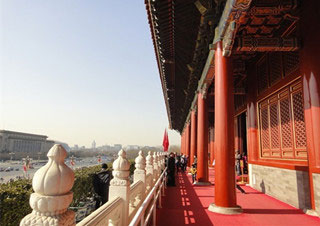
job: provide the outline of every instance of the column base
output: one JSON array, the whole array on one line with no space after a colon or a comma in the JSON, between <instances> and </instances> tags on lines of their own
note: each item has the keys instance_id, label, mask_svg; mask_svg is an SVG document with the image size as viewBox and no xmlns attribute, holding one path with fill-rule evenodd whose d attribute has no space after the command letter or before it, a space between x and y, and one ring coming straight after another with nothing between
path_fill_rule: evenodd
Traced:
<instances>
[{"instance_id":1,"label":"column base","mask_svg":"<svg viewBox=\"0 0 320 226\"><path fill-rule=\"evenodd\" d=\"M308 215L318 217L320 217L319 213L312 209L304 209L303 212Z\"/></svg>"},{"instance_id":2,"label":"column base","mask_svg":"<svg viewBox=\"0 0 320 226\"><path fill-rule=\"evenodd\" d=\"M224 214L228 215L241 214L243 211L241 207L240 206L232 207L221 207L217 206L213 203L209 205L208 210L215 213Z\"/></svg>"},{"instance_id":3,"label":"column base","mask_svg":"<svg viewBox=\"0 0 320 226\"><path fill-rule=\"evenodd\" d=\"M202 186L208 186L212 184L209 182L201 182L197 181L192 184Z\"/></svg>"}]
</instances>

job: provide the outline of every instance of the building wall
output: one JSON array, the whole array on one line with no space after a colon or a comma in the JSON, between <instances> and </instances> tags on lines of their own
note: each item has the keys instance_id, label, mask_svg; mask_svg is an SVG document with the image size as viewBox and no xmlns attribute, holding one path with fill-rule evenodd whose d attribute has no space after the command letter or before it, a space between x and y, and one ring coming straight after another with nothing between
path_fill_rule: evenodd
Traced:
<instances>
[{"instance_id":1,"label":"building wall","mask_svg":"<svg viewBox=\"0 0 320 226\"><path fill-rule=\"evenodd\" d=\"M25 154L31 155L33 157L37 157L39 152L46 153L53 146L54 142L55 141L47 140L47 136L16 132L12 131L1 130L0 133L0 153L5 154L3 155L10 153L15 153L17 158L18 157Z\"/></svg>"},{"instance_id":2,"label":"building wall","mask_svg":"<svg viewBox=\"0 0 320 226\"><path fill-rule=\"evenodd\" d=\"M43 144L42 142L41 151L42 152L47 153L55 143L54 141L50 140L46 140Z\"/></svg>"},{"instance_id":3,"label":"building wall","mask_svg":"<svg viewBox=\"0 0 320 226\"><path fill-rule=\"evenodd\" d=\"M308 172L302 171L285 169L260 165L250 164L250 174L249 172L250 185L255 189L271 196L291 205L301 209L310 209L311 205L310 200L310 194ZM318 176L318 183L314 185L318 187L318 206L320 203L320 175L316 175Z\"/></svg>"},{"instance_id":4,"label":"building wall","mask_svg":"<svg viewBox=\"0 0 320 226\"><path fill-rule=\"evenodd\" d=\"M312 175L313 177L314 195L315 203L315 208L319 215L320 215L320 174L313 173Z\"/></svg>"}]
</instances>

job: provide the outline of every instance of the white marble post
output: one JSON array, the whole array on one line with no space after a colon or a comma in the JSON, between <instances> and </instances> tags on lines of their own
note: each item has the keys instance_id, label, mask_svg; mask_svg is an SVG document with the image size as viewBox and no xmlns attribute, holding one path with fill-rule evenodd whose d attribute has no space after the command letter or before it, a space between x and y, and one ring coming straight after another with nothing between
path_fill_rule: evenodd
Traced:
<instances>
[{"instance_id":1,"label":"white marble post","mask_svg":"<svg viewBox=\"0 0 320 226\"><path fill-rule=\"evenodd\" d=\"M155 151L153 155L153 159L154 175L154 183L158 180L159 174L158 158L157 154Z\"/></svg>"},{"instance_id":2,"label":"white marble post","mask_svg":"<svg viewBox=\"0 0 320 226\"><path fill-rule=\"evenodd\" d=\"M159 152L160 165L162 170L163 170L163 165L162 167L163 159L163 152Z\"/></svg>"},{"instance_id":3,"label":"white marble post","mask_svg":"<svg viewBox=\"0 0 320 226\"><path fill-rule=\"evenodd\" d=\"M141 181L142 181L144 185L143 186L143 190L145 190L146 186L146 160L144 156L142 151L139 151L138 157L135 160L135 168L136 168L134 172L134 182ZM142 199L144 198L143 196Z\"/></svg>"},{"instance_id":4,"label":"white marble post","mask_svg":"<svg viewBox=\"0 0 320 226\"><path fill-rule=\"evenodd\" d=\"M72 211L67 209L72 201L73 197L73 193L71 191L74 181L74 172L64 163L67 153L62 145L55 144L49 151L47 155L49 159L48 163L36 172L33 178L32 185L35 192L30 195L30 205L33 210L30 214L24 217L20 222L20 226L42 226L46 225L55 226L68 226L75 225L75 213Z\"/></svg>"},{"instance_id":5,"label":"white marble post","mask_svg":"<svg viewBox=\"0 0 320 226\"><path fill-rule=\"evenodd\" d=\"M162 168L164 171L165 167L165 161L164 152L162 152L161 155L161 160Z\"/></svg>"},{"instance_id":6,"label":"white marble post","mask_svg":"<svg viewBox=\"0 0 320 226\"><path fill-rule=\"evenodd\" d=\"M149 181L147 181L147 188L149 185L149 187L153 186L154 176L153 159L153 158L150 151L149 151L147 156L146 159L146 173L147 175L151 175Z\"/></svg>"},{"instance_id":7,"label":"white marble post","mask_svg":"<svg viewBox=\"0 0 320 226\"><path fill-rule=\"evenodd\" d=\"M161 157L160 152L157 152L158 164L159 177L161 174L162 165L161 162Z\"/></svg>"},{"instance_id":8,"label":"white marble post","mask_svg":"<svg viewBox=\"0 0 320 226\"><path fill-rule=\"evenodd\" d=\"M113 171L112 173L114 178L110 181L109 194L109 200L111 200L116 197L121 197L124 201L124 207L123 209L121 222L119 222L119 225L128 225L129 207L129 199L130 183L129 178L130 170L129 172L130 167L130 163L129 162L126 158L126 153L124 150L120 150L118 154L118 158L113 162Z\"/></svg>"}]
</instances>

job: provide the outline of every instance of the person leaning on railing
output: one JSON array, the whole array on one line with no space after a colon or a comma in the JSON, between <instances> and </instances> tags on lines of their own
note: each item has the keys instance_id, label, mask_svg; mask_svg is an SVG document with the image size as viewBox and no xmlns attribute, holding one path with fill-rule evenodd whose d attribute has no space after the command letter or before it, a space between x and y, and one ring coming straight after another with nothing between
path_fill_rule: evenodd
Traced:
<instances>
[{"instance_id":1,"label":"person leaning on railing","mask_svg":"<svg viewBox=\"0 0 320 226\"><path fill-rule=\"evenodd\" d=\"M107 164L103 163L102 166L102 170L99 172L93 175L93 187L96 194L95 197L96 205L96 209L97 209L102 205L108 201L110 180L112 179L112 177L111 170L109 170Z\"/></svg>"}]
</instances>

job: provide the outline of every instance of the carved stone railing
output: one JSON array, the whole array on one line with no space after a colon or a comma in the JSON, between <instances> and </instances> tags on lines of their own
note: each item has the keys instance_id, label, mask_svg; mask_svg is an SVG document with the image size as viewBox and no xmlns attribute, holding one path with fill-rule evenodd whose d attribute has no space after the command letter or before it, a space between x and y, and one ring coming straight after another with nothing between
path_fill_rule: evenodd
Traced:
<instances>
[{"instance_id":1,"label":"carved stone railing","mask_svg":"<svg viewBox=\"0 0 320 226\"><path fill-rule=\"evenodd\" d=\"M154 177L153 176L154 180L154 184L156 182L158 177L159 177L159 170L158 161L158 157L156 152L154 152L153 159L153 165L154 173L153 171Z\"/></svg>"},{"instance_id":2,"label":"carved stone railing","mask_svg":"<svg viewBox=\"0 0 320 226\"><path fill-rule=\"evenodd\" d=\"M124 200L119 197L117 197L111 200L110 200L92 213L87 217L77 224L77 226L95 225L96 226L107 226L105 225L111 226L120 225L121 221L123 217L122 212L122 210L124 206Z\"/></svg>"},{"instance_id":3,"label":"carved stone railing","mask_svg":"<svg viewBox=\"0 0 320 226\"><path fill-rule=\"evenodd\" d=\"M145 193L143 181L137 181L130 186L129 205L129 221L132 219L136 212L137 208L139 208L141 204L143 201Z\"/></svg>"},{"instance_id":4,"label":"carved stone railing","mask_svg":"<svg viewBox=\"0 0 320 226\"><path fill-rule=\"evenodd\" d=\"M135 161L134 182L130 186L129 175L130 162L126 159L126 152L122 150L118 152L118 157L113 163L113 178L110 182L109 193L109 201L103 205L77 224L77 226L98 226L107 225L111 226L116 225L120 226L125 225L137 225L139 221L142 225L146 225L151 218L156 220L156 203L161 209L161 196L164 192L166 177L165 170L164 153L152 153L150 151L145 159L141 150ZM48 163L36 172L33 179L33 188L35 192L30 196L30 202L33 212L22 219L19 226L35 225L40 226L44 225L63 226L75 225L75 213L68 209L73 197L72 188L74 180L74 172L63 162L67 155L66 150L60 145L54 145L49 151L47 155L49 159Z\"/></svg>"},{"instance_id":5,"label":"carved stone railing","mask_svg":"<svg viewBox=\"0 0 320 226\"><path fill-rule=\"evenodd\" d=\"M152 188L153 184L153 179L152 174L148 174L146 177L146 187L145 191L146 190L145 192L147 195Z\"/></svg>"},{"instance_id":6,"label":"carved stone railing","mask_svg":"<svg viewBox=\"0 0 320 226\"><path fill-rule=\"evenodd\" d=\"M150 185L151 187L153 186L155 174L154 173L153 158L150 151L149 150L148 155L146 158L146 173L149 178L148 182L147 187L149 186L149 188L148 188L150 191Z\"/></svg>"},{"instance_id":7,"label":"carved stone railing","mask_svg":"<svg viewBox=\"0 0 320 226\"><path fill-rule=\"evenodd\" d=\"M164 195L164 191L166 180L166 173L164 170L151 190L146 197L144 201L141 205L134 217L130 222L129 226L133 226L144 225L142 226L150 225L150 219L152 219L153 220L152 225L156 225L156 207L158 202L158 207L161 208L161 196Z\"/></svg>"}]
</instances>

